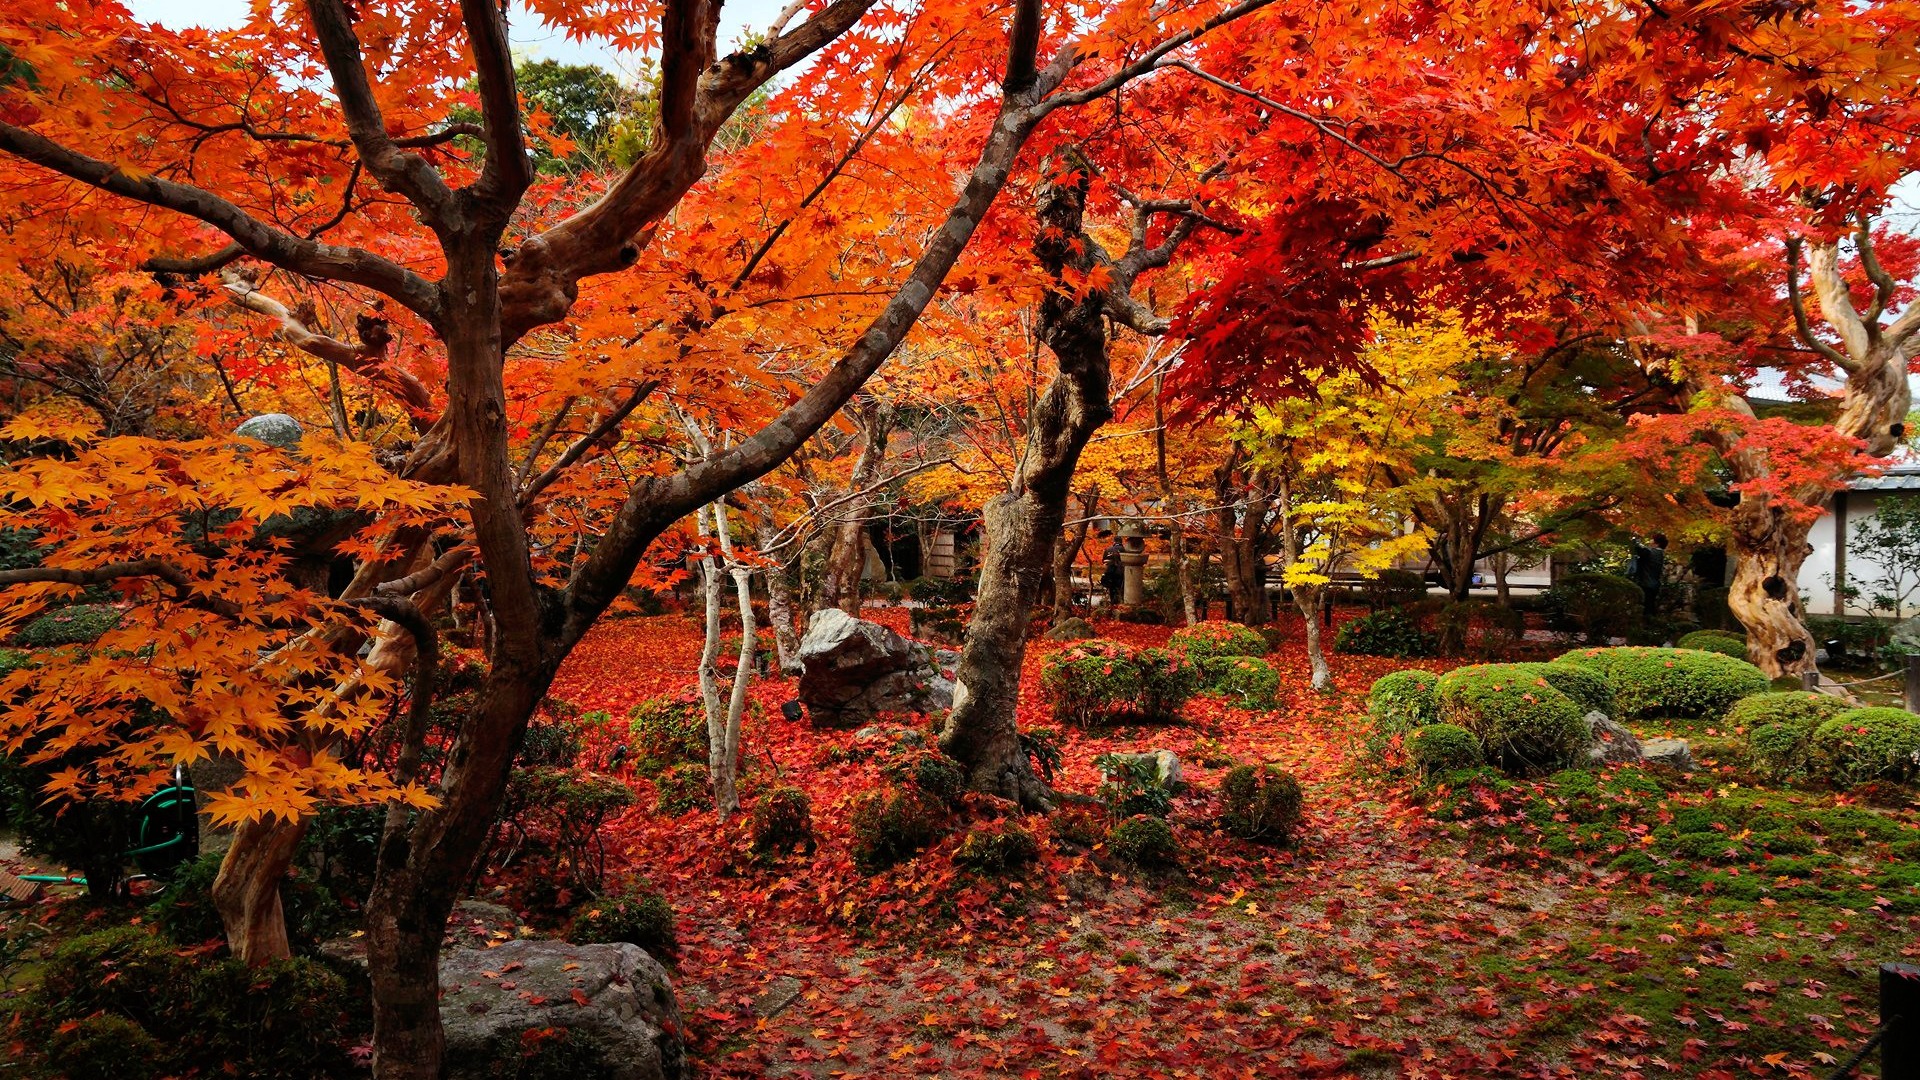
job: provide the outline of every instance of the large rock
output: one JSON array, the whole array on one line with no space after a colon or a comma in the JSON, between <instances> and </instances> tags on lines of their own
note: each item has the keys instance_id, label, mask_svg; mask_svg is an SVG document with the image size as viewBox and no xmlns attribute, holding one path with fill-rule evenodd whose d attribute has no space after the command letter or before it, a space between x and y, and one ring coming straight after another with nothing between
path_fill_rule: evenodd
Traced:
<instances>
[{"instance_id":1,"label":"large rock","mask_svg":"<svg viewBox=\"0 0 1920 1080\"><path fill-rule=\"evenodd\" d=\"M953 684L924 649L880 624L855 618L835 608L814 613L797 654L803 668L798 687L799 697L816 727L857 727L878 714L944 710L952 705Z\"/></svg>"},{"instance_id":2,"label":"large rock","mask_svg":"<svg viewBox=\"0 0 1920 1080\"><path fill-rule=\"evenodd\" d=\"M446 1039L445 1080L478 1080L499 1075L497 1058L504 1048L518 1047L523 1032L564 1027L574 1036L587 1036L602 1052L605 1067L591 1075L609 1080L679 1080L688 1073L680 1016L666 970L643 950L629 943L577 945L551 940L515 940L491 949L449 951L441 962L441 1014Z\"/></svg>"},{"instance_id":3,"label":"large rock","mask_svg":"<svg viewBox=\"0 0 1920 1080\"><path fill-rule=\"evenodd\" d=\"M240 424L235 430L236 435L257 440L279 448L289 448L299 444L303 436L303 429L298 420L289 415L281 413L269 413L255 416Z\"/></svg>"},{"instance_id":4,"label":"large rock","mask_svg":"<svg viewBox=\"0 0 1920 1080\"><path fill-rule=\"evenodd\" d=\"M1585 755L1588 765L1628 764L1641 761L1643 757L1640 742L1627 728L1597 710L1586 713L1585 720L1589 733Z\"/></svg>"},{"instance_id":5,"label":"large rock","mask_svg":"<svg viewBox=\"0 0 1920 1080\"><path fill-rule=\"evenodd\" d=\"M1694 766L1688 740L1681 738L1664 738L1645 741L1639 745L1646 763L1664 765L1684 771L1690 771Z\"/></svg>"}]
</instances>

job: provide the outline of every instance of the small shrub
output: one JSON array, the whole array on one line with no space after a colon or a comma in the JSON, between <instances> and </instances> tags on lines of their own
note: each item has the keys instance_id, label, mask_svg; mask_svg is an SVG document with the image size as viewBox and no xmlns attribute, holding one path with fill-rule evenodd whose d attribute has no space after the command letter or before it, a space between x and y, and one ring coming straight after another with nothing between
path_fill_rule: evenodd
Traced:
<instances>
[{"instance_id":1,"label":"small shrub","mask_svg":"<svg viewBox=\"0 0 1920 1080\"><path fill-rule=\"evenodd\" d=\"M810 852L815 848L810 799L804 791L794 787L779 787L765 793L753 807L750 826L753 852L764 855L789 852L798 847Z\"/></svg>"},{"instance_id":2,"label":"small shrub","mask_svg":"<svg viewBox=\"0 0 1920 1080\"><path fill-rule=\"evenodd\" d=\"M1415 571L1396 568L1390 568L1381 571L1373 578L1361 586L1360 595L1363 602L1374 611L1401 609L1424 600L1429 593L1425 576Z\"/></svg>"},{"instance_id":3,"label":"small shrub","mask_svg":"<svg viewBox=\"0 0 1920 1080\"><path fill-rule=\"evenodd\" d=\"M1692 632L1681 637L1676 643L1677 648L1684 649L1714 652L1744 660L1749 656L1745 635L1721 630L1706 629Z\"/></svg>"},{"instance_id":4,"label":"small shrub","mask_svg":"<svg viewBox=\"0 0 1920 1080\"><path fill-rule=\"evenodd\" d=\"M916 788L892 788L885 791L867 793L854 800L850 814L853 862L865 873L876 873L916 855L944 835L949 828L949 815L945 805Z\"/></svg>"},{"instance_id":5,"label":"small shrub","mask_svg":"<svg viewBox=\"0 0 1920 1080\"><path fill-rule=\"evenodd\" d=\"M1812 745L1814 757L1834 785L1846 787L1878 780L1904 783L1920 775L1920 716L1895 708L1865 708L1849 710L1821 723L1813 732Z\"/></svg>"},{"instance_id":6,"label":"small shrub","mask_svg":"<svg viewBox=\"0 0 1920 1080\"><path fill-rule=\"evenodd\" d=\"M1164 722L1176 719L1182 706L1198 691L1203 676L1200 666L1187 655L1177 650L1148 648L1140 651L1135 658L1142 685L1140 712L1145 720Z\"/></svg>"},{"instance_id":7,"label":"small shrub","mask_svg":"<svg viewBox=\"0 0 1920 1080\"><path fill-rule=\"evenodd\" d=\"M1747 739L1748 753L1757 771L1776 782L1803 776L1807 770L1812 731L1818 726L1779 722L1763 724L1751 730Z\"/></svg>"},{"instance_id":8,"label":"small shrub","mask_svg":"<svg viewBox=\"0 0 1920 1080\"><path fill-rule=\"evenodd\" d=\"M1413 618L1400 608L1386 608L1341 624L1335 636L1335 650L1343 654L1379 656L1397 658L1416 658L1432 656L1437 652L1437 643L1432 635L1423 630Z\"/></svg>"},{"instance_id":9,"label":"small shrub","mask_svg":"<svg viewBox=\"0 0 1920 1080\"><path fill-rule=\"evenodd\" d=\"M1119 754L1098 755L1092 763L1104 779L1095 794L1115 820L1141 815L1165 817L1172 809L1171 792L1162 784L1157 763L1151 756Z\"/></svg>"},{"instance_id":10,"label":"small shrub","mask_svg":"<svg viewBox=\"0 0 1920 1080\"><path fill-rule=\"evenodd\" d=\"M1268 652L1267 641L1256 629L1236 623L1221 621L1204 621L1175 631L1170 637L1169 648L1183 653L1196 660L1214 657L1238 656L1261 657Z\"/></svg>"},{"instance_id":11,"label":"small shrub","mask_svg":"<svg viewBox=\"0 0 1920 1080\"><path fill-rule=\"evenodd\" d=\"M1281 844L1290 839L1301 817L1303 795L1298 781L1279 766L1271 764L1258 766L1248 764L1233 767L1223 780L1221 790L1225 805L1221 824L1230 834L1246 839Z\"/></svg>"},{"instance_id":12,"label":"small shrub","mask_svg":"<svg viewBox=\"0 0 1920 1080\"><path fill-rule=\"evenodd\" d=\"M712 808L711 786L706 764L686 763L671 767L654 778L656 790L656 812L667 816L678 817L698 809Z\"/></svg>"},{"instance_id":13,"label":"small shrub","mask_svg":"<svg viewBox=\"0 0 1920 1080\"><path fill-rule=\"evenodd\" d=\"M1589 669L1574 664L1556 663L1531 665L1549 684L1571 699L1585 713L1595 711L1611 714L1614 707L1612 688L1603 677Z\"/></svg>"},{"instance_id":14,"label":"small shrub","mask_svg":"<svg viewBox=\"0 0 1920 1080\"><path fill-rule=\"evenodd\" d=\"M1426 670L1406 669L1382 676L1373 683L1368 698L1369 714L1377 730L1387 734L1402 733L1437 722L1439 718L1435 689L1439 676Z\"/></svg>"},{"instance_id":15,"label":"small shrub","mask_svg":"<svg viewBox=\"0 0 1920 1080\"><path fill-rule=\"evenodd\" d=\"M1258 657L1238 656L1221 656L1200 661L1206 694L1224 698L1241 708L1272 708L1279 686L1279 675L1270 663Z\"/></svg>"},{"instance_id":16,"label":"small shrub","mask_svg":"<svg viewBox=\"0 0 1920 1080\"><path fill-rule=\"evenodd\" d=\"M190 984L197 1040L195 1056L220 1067L209 1073L231 1072L261 1080L302 1080L314 1076L341 1075L347 1062L338 1045L347 1029L348 988L344 978L315 960L294 957L254 969L233 958L197 968Z\"/></svg>"},{"instance_id":17,"label":"small shrub","mask_svg":"<svg viewBox=\"0 0 1920 1080\"><path fill-rule=\"evenodd\" d=\"M158 1075L163 1049L148 1032L124 1016L102 1012L67 1022L56 1028L47 1046L48 1061L68 1080L145 1080Z\"/></svg>"},{"instance_id":18,"label":"small shrub","mask_svg":"<svg viewBox=\"0 0 1920 1080\"><path fill-rule=\"evenodd\" d=\"M574 910L570 940L580 944L621 943L633 944L660 958L671 957L677 949L677 935L674 910L665 897L635 881L629 881L620 890L580 904Z\"/></svg>"},{"instance_id":19,"label":"small shrub","mask_svg":"<svg viewBox=\"0 0 1920 1080\"><path fill-rule=\"evenodd\" d=\"M708 761L709 742L704 709L700 702L680 697L661 697L639 703L628 714L633 767L642 775L652 775L684 763Z\"/></svg>"},{"instance_id":20,"label":"small shrub","mask_svg":"<svg viewBox=\"0 0 1920 1080\"><path fill-rule=\"evenodd\" d=\"M1163 818L1148 816L1135 816L1122 821L1114 827L1109 839L1109 848L1117 858L1134 865L1148 868L1170 866L1178 859L1179 845L1171 826Z\"/></svg>"},{"instance_id":21,"label":"small shrub","mask_svg":"<svg viewBox=\"0 0 1920 1080\"><path fill-rule=\"evenodd\" d=\"M900 786L913 788L949 806L956 802L966 789L966 777L958 763L935 750L918 749L906 752L888 763L882 770L883 774Z\"/></svg>"},{"instance_id":22,"label":"small shrub","mask_svg":"<svg viewBox=\"0 0 1920 1080\"><path fill-rule=\"evenodd\" d=\"M983 872L1001 872L1018 869L1031 863L1039 857L1039 846L1032 833L1015 821L1000 820L983 824L968 832L954 856L955 863Z\"/></svg>"},{"instance_id":23,"label":"small shrub","mask_svg":"<svg viewBox=\"0 0 1920 1080\"><path fill-rule=\"evenodd\" d=\"M1642 619L1644 594L1637 584L1623 576L1595 573L1576 573L1561 578L1544 595L1550 626L1563 632L1581 634L1588 643L1605 644L1610 638L1626 636Z\"/></svg>"},{"instance_id":24,"label":"small shrub","mask_svg":"<svg viewBox=\"0 0 1920 1080\"><path fill-rule=\"evenodd\" d=\"M1097 639L1072 644L1048 656L1042 666L1041 687L1058 720L1087 727L1137 712L1146 689L1140 668L1127 647L1116 642Z\"/></svg>"},{"instance_id":25,"label":"small shrub","mask_svg":"<svg viewBox=\"0 0 1920 1080\"><path fill-rule=\"evenodd\" d=\"M1724 719L1728 725L1754 730L1766 725L1783 724L1803 729L1809 733L1822 722L1849 710L1852 706L1838 697L1802 690L1758 693L1741 699L1726 712Z\"/></svg>"},{"instance_id":26,"label":"small shrub","mask_svg":"<svg viewBox=\"0 0 1920 1080\"><path fill-rule=\"evenodd\" d=\"M1478 738L1465 728L1446 723L1438 723L1416 729L1408 736L1406 744L1408 755L1422 776L1429 779L1445 774L1478 768L1485 763L1485 756Z\"/></svg>"},{"instance_id":27,"label":"small shrub","mask_svg":"<svg viewBox=\"0 0 1920 1080\"><path fill-rule=\"evenodd\" d=\"M1558 768L1570 761L1585 740L1587 731L1579 705L1549 682L1536 665L1487 664L1458 669L1441 677L1435 690L1442 720L1466 729L1480 739L1488 761L1510 772L1520 774Z\"/></svg>"},{"instance_id":28,"label":"small shrub","mask_svg":"<svg viewBox=\"0 0 1920 1080\"><path fill-rule=\"evenodd\" d=\"M26 648L45 648L91 644L120 622L121 612L110 604L80 604L51 610L28 623L14 635L13 644Z\"/></svg>"},{"instance_id":29,"label":"small shrub","mask_svg":"<svg viewBox=\"0 0 1920 1080\"><path fill-rule=\"evenodd\" d=\"M1595 672L1613 689L1613 715L1623 718L1669 717L1718 720L1740 699L1767 691L1771 685L1766 676L1750 663L1717 653L1650 647L1621 647L1577 650L1566 653L1554 663L1576 665Z\"/></svg>"},{"instance_id":30,"label":"small shrub","mask_svg":"<svg viewBox=\"0 0 1920 1080\"><path fill-rule=\"evenodd\" d=\"M573 717L546 722L536 721L528 724L516 761L522 766L572 766L577 764L583 745L582 734L585 726Z\"/></svg>"},{"instance_id":31,"label":"small shrub","mask_svg":"<svg viewBox=\"0 0 1920 1080\"><path fill-rule=\"evenodd\" d=\"M1031 766L1044 783L1051 784L1064 763L1064 756L1058 732L1050 728L1038 728L1019 731L1020 742Z\"/></svg>"}]
</instances>

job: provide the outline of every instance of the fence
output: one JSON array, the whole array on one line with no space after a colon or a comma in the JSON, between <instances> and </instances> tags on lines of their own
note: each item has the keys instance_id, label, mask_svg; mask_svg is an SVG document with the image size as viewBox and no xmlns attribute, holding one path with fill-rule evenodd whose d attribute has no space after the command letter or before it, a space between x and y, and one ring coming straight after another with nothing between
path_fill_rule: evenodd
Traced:
<instances>
[{"instance_id":1,"label":"fence","mask_svg":"<svg viewBox=\"0 0 1920 1080\"><path fill-rule=\"evenodd\" d=\"M1844 1080L1857 1075L1856 1071L1877 1046L1881 1055L1880 1080L1920 1080L1920 967L1887 962L1880 967L1880 1026L1860 1050L1831 1074L1829 1080Z\"/></svg>"},{"instance_id":2,"label":"fence","mask_svg":"<svg viewBox=\"0 0 1920 1080\"><path fill-rule=\"evenodd\" d=\"M1803 688L1809 691L1822 692L1840 691L1855 686L1885 682L1898 678L1904 680L1903 686L1904 706L1907 711L1920 713L1920 655L1907 655L1903 670L1841 684L1830 680L1823 681L1817 672L1803 672L1801 676Z\"/></svg>"}]
</instances>

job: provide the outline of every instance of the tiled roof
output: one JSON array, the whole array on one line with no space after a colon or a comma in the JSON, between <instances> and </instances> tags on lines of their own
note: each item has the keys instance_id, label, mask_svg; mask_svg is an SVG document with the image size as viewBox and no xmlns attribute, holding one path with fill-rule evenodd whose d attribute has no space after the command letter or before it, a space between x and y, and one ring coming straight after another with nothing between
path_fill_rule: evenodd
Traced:
<instances>
[{"instance_id":1,"label":"tiled roof","mask_svg":"<svg viewBox=\"0 0 1920 1080\"><path fill-rule=\"evenodd\" d=\"M1889 467L1876 476L1861 476L1853 478L1848 485L1848 490L1868 492L1907 491L1920 492L1920 463Z\"/></svg>"}]
</instances>

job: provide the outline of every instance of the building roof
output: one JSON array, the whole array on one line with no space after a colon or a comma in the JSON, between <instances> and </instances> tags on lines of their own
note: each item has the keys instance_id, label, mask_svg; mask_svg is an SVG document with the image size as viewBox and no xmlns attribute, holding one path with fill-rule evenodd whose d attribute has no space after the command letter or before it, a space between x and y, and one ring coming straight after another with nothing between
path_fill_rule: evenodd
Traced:
<instances>
[{"instance_id":1,"label":"building roof","mask_svg":"<svg viewBox=\"0 0 1920 1080\"><path fill-rule=\"evenodd\" d=\"M1878 476L1856 476L1848 484L1848 491L1875 492L1920 492L1920 464L1904 464L1885 468Z\"/></svg>"}]
</instances>

